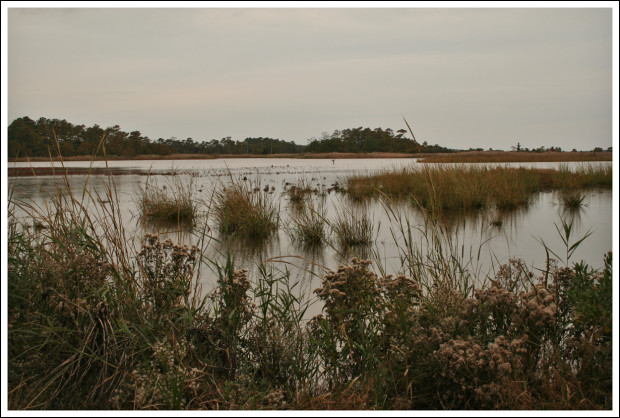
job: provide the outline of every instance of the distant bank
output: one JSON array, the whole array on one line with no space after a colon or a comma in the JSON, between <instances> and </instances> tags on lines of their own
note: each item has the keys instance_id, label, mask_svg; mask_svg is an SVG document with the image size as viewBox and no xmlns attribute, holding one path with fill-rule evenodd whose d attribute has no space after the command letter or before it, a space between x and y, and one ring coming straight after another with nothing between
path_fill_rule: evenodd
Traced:
<instances>
[{"instance_id":1,"label":"distant bank","mask_svg":"<svg viewBox=\"0 0 620 418\"><path fill-rule=\"evenodd\" d=\"M377 158L417 158L419 162L427 163L490 162L540 162L583 161L612 161L612 152L607 151L599 152L590 151L568 152L531 152L476 151L472 152L462 152L430 154L426 153L404 153L384 152L362 153L346 153L334 152L330 153L260 154L182 154L125 156L99 156L94 158L86 155L80 156L63 157L62 161L69 161L136 160L175 160L241 158L285 158L308 159L354 159ZM29 158L9 158L8 162L33 162L50 161L49 157L33 157ZM50 159L53 161L60 161L60 157Z\"/></svg>"}]
</instances>

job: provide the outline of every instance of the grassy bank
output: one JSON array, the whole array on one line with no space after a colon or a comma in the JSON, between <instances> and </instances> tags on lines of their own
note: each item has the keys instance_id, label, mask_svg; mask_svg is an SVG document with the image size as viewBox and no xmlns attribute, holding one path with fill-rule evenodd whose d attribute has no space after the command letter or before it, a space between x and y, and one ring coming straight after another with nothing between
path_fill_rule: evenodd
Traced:
<instances>
[{"instance_id":1,"label":"grassy bank","mask_svg":"<svg viewBox=\"0 0 620 418\"><path fill-rule=\"evenodd\" d=\"M585 166L570 172L567 168L553 169L542 169L502 167L486 167L455 165L431 165L420 168L405 168L400 171L387 171L378 174L348 177L347 192L353 199L360 200L387 195L392 197L410 199L417 205L427 209L466 209L493 206L499 209L510 209L527 205L534 194L543 191L558 190L566 193L593 187L612 188L612 166L598 167Z\"/></svg>"},{"instance_id":2,"label":"grassy bank","mask_svg":"<svg viewBox=\"0 0 620 418\"><path fill-rule=\"evenodd\" d=\"M603 255L603 268L597 269L565 259L549 263L545 271L530 271L525 263L516 259L499 268L492 280L477 289L472 287L475 278L449 246L435 220L429 217L423 226L431 252L423 255L411 239L411 227L393 211L405 276L378 273L370 261L355 258L325 273L312 301L298 298L290 273L262 265L253 277L228 254L223 260L205 259L202 245L187 247L150 233L134 241L124 233L113 187L110 183L106 196L93 196L90 207L70 193L61 193L43 210L9 199L8 264L8 409L298 409L610 409L612 405L612 287L611 254ZM246 216L252 210L265 206L266 193L239 184L221 190L211 203L223 232L232 231L236 212ZM34 228L14 216L15 204L28 211L41 227ZM214 291L200 298L199 279L202 275L218 283ZM569 254L579 243L565 223L561 229ZM303 319L310 302L324 305L323 313L307 321ZM312 212L324 217L319 207Z\"/></svg>"},{"instance_id":3,"label":"grassy bank","mask_svg":"<svg viewBox=\"0 0 620 418\"><path fill-rule=\"evenodd\" d=\"M590 151L570 152L507 152L485 151L483 152L464 152L445 154L437 154L430 156L419 155L420 159L419 162L430 163L466 163L487 162L491 163L496 162L558 162L581 161L612 161L612 152L594 152Z\"/></svg>"},{"instance_id":4,"label":"grassy bank","mask_svg":"<svg viewBox=\"0 0 620 418\"><path fill-rule=\"evenodd\" d=\"M159 155L154 154L131 156L106 156L95 157L94 161L113 160L178 160L236 158L289 158L312 159L361 159L384 158L418 158L421 163L465 163L488 162L559 162L582 161L612 161L612 152L594 152L590 151L570 152L510 152L484 151L482 152L462 152L431 154L423 153L416 154L388 152L354 153L332 152L327 153L259 154L181 154ZM9 158L9 162L41 162L50 161L50 157L33 157L29 158ZM63 161L90 161L94 159L90 154L81 156L63 157ZM53 161L60 161L60 158L52 158Z\"/></svg>"},{"instance_id":5,"label":"grassy bank","mask_svg":"<svg viewBox=\"0 0 620 418\"><path fill-rule=\"evenodd\" d=\"M385 153L381 152L367 153L353 153L332 152L328 153L291 153L269 154L181 154L159 155L154 154L144 155L139 155L130 157L124 156L107 156L93 157L89 155L66 157L62 157L62 161L73 161L136 160L180 160L203 159L242 158L290 158L313 159L352 159L375 158L412 158L420 155L401 153ZM28 158L9 158L9 162L46 162L50 161L50 157L32 157ZM61 158L52 158L52 161L61 161Z\"/></svg>"}]
</instances>

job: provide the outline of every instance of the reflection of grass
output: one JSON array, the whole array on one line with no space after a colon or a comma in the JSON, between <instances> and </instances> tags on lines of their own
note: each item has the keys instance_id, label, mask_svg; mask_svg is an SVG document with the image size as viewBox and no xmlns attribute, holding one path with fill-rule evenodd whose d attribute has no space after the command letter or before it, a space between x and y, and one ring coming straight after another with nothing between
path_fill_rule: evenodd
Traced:
<instances>
[{"instance_id":1,"label":"reflection of grass","mask_svg":"<svg viewBox=\"0 0 620 418\"><path fill-rule=\"evenodd\" d=\"M347 193L358 201L382 194L403 198L411 198L419 205L427 209L481 208L487 206L494 206L499 209L513 209L528 204L533 194L544 190L555 189L566 189L569 183L572 190L590 187L611 187L611 167L582 167L572 172L563 167L558 170L502 167L488 167L445 165L430 165L419 169L407 168L397 172L385 172L374 175L352 177L348 179Z\"/></svg>"},{"instance_id":2,"label":"reflection of grass","mask_svg":"<svg viewBox=\"0 0 620 418\"><path fill-rule=\"evenodd\" d=\"M497 227L501 227L503 224L503 219L501 216L497 215L497 216L491 218L489 222L490 222L491 225Z\"/></svg>"}]
</instances>

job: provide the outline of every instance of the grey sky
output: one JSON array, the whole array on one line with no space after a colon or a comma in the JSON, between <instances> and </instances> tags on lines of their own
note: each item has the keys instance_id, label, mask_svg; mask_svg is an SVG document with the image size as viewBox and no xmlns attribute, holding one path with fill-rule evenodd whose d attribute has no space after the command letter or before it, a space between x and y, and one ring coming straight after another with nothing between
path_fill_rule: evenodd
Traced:
<instances>
[{"instance_id":1,"label":"grey sky","mask_svg":"<svg viewBox=\"0 0 620 418\"><path fill-rule=\"evenodd\" d=\"M75 124L110 126L118 124L124 131L138 130L152 139L173 137L196 140L266 136L304 144L309 138L339 129L359 127L405 129L402 115L409 121L418 140L454 148L509 149L519 141L523 147L560 146L565 150L612 146L612 8L532 9L369 8L327 9L232 8L138 9L8 9L8 123L20 116L66 119Z\"/></svg>"}]
</instances>

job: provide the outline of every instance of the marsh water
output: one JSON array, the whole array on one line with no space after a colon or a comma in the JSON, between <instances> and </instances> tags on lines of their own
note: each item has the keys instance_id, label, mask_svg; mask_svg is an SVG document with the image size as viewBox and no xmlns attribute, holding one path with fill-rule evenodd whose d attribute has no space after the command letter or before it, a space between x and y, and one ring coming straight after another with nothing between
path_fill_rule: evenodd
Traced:
<instances>
[{"instance_id":1,"label":"marsh water","mask_svg":"<svg viewBox=\"0 0 620 418\"><path fill-rule=\"evenodd\" d=\"M138 249L144 233L155 232L180 244L201 244L204 259L222 263L228 253L233 254L236 268L247 268L255 280L260 263L278 270L287 271L301 293L312 299L312 290L319 287L325 268L334 269L354 256L372 259L375 270L388 274L405 273L402 261L404 243L403 232L411 230L411 245L422 252L429 246L429 229L423 213L408 202L385 202L370 200L362 204L348 199L337 187L345 185L349 176L424 165L413 159L255 159L159 160L93 162L93 167L109 167L116 170L113 176L70 175L66 177L73 196L86 202L86 206L109 205L107 191L113 190L126 232ZM583 207L571 211L564 209L554 191L537 194L527 207L499 214L491 210L446 213L433 229L453 256L482 282L512 258L520 258L532 269L543 269L546 262L545 245L555 252L561 265L566 262L566 247L558 230L562 231L562 220L572 225L570 244L574 243L586 234L591 233L568 260L569 264L583 260L595 268L603 267L603 254L612 249L612 190L585 190L586 196ZM228 240L221 236L208 212L213 190L232 181L247 181L280 209L279 231L263 243L250 243L244 240ZM301 183L311 186L316 192L313 196L315 202L323 201L326 219L331 220L344 212L367 213L373 224L373 242L371 246L345 249L330 240L317 248L306 248L291 238L292 225L291 216L296 210L286 192L291 186ZM199 221L193 229L175 225L163 225L141 220L138 211L138 197L147 184L172 190L181 183L190 186L200 214ZM64 190L65 177L41 176L37 177L10 177L8 183L11 202L22 202L46 212L46 203L60 190ZM216 282L216 275L206 266L200 270L203 289L208 292ZM559 167L559 163L503 163L495 165L546 168ZM28 222L31 210L15 205L15 214ZM89 162L65 162L65 167L89 167ZM569 167L580 167L586 163L560 163ZM309 314L319 313L320 307L309 309ZM50 166L50 163L30 163L34 166ZM11 163L11 167L30 166L26 164Z\"/></svg>"}]
</instances>

